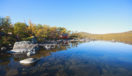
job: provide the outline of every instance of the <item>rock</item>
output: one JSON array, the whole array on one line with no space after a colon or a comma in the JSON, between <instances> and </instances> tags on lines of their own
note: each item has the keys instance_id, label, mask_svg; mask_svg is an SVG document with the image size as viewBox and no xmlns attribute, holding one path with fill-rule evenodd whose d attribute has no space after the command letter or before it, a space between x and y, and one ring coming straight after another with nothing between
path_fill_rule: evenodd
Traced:
<instances>
[{"instance_id":1,"label":"rock","mask_svg":"<svg viewBox=\"0 0 132 76\"><path fill-rule=\"evenodd\" d=\"M47 50L51 49L51 46L50 45L46 45L43 47Z\"/></svg>"},{"instance_id":2,"label":"rock","mask_svg":"<svg viewBox=\"0 0 132 76\"><path fill-rule=\"evenodd\" d=\"M32 52L28 52L27 55L28 56L32 56L30 55L37 53L34 51L30 51Z\"/></svg>"},{"instance_id":3,"label":"rock","mask_svg":"<svg viewBox=\"0 0 132 76\"><path fill-rule=\"evenodd\" d=\"M1 47L1 51L4 51L8 49L5 47Z\"/></svg>"},{"instance_id":4,"label":"rock","mask_svg":"<svg viewBox=\"0 0 132 76\"><path fill-rule=\"evenodd\" d=\"M32 64L38 61L40 59L30 58L26 58L28 59L21 60L20 63L23 64Z\"/></svg>"},{"instance_id":5,"label":"rock","mask_svg":"<svg viewBox=\"0 0 132 76\"><path fill-rule=\"evenodd\" d=\"M12 48L11 52L18 53L29 53L30 51L30 54L34 54L35 52L39 50L39 48L38 44L35 44L29 41L23 41L19 42L15 42L13 49Z\"/></svg>"},{"instance_id":6,"label":"rock","mask_svg":"<svg viewBox=\"0 0 132 76\"><path fill-rule=\"evenodd\" d=\"M16 43L14 44L13 49L19 49L24 48L28 48L30 44L34 44L32 42L28 41L22 41L18 42L14 42Z\"/></svg>"},{"instance_id":7,"label":"rock","mask_svg":"<svg viewBox=\"0 0 132 76\"><path fill-rule=\"evenodd\" d=\"M42 45L46 50L54 49L57 45L58 44L46 44Z\"/></svg>"},{"instance_id":8,"label":"rock","mask_svg":"<svg viewBox=\"0 0 132 76\"><path fill-rule=\"evenodd\" d=\"M13 44L9 44L9 47L13 46L11 45Z\"/></svg>"}]
</instances>

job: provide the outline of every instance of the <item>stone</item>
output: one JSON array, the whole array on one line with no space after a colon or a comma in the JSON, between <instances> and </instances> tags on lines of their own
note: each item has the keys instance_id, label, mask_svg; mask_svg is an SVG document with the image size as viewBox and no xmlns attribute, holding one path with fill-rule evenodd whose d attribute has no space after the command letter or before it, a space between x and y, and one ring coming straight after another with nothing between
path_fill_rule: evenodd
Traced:
<instances>
[{"instance_id":1,"label":"stone","mask_svg":"<svg viewBox=\"0 0 132 76\"><path fill-rule=\"evenodd\" d=\"M1 51L4 51L8 49L5 47L1 47Z\"/></svg>"},{"instance_id":2,"label":"stone","mask_svg":"<svg viewBox=\"0 0 132 76\"><path fill-rule=\"evenodd\" d=\"M32 56L30 55L37 53L34 51L30 51L32 52L28 52L27 55L28 56Z\"/></svg>"},{"instance_id":3,"label":"stone","mask_svg":"<svg viewBox=\"0 0 132 76\"><path fill-rule=\"evenodd\" d=\"M23 64L32 64L38 61L40 59L30 58L26 58L28 59L21 60L20 63Z\"/></svg>"},{"instance_id":4,"label":"stone","mask_svg":"<svg viewBox=\"0 0 132 76\"><path fill-rule=\"evenodd\" d=\"M18 53L28 53L32 54L37 53L35 52L39 50L39 48L38 44L35 44L29 41L21 41L19 42L15 42L15 43L12 50L11 51L11 52Z\"/></svg>"}]
</instances>

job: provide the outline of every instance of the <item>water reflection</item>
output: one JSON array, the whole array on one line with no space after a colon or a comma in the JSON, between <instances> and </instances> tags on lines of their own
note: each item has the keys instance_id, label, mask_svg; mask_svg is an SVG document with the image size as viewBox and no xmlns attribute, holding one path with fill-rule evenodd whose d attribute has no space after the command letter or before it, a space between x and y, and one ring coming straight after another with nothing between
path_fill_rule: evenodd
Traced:
<instances>
[{"instance_id":1,"label":"water reflection","mask_svg":"<svg viewBox=\"0 0 132 76\"><path fill-rule=\"evenodd\" d=\"M36 58L40 58L40 61L35 64L31 66L25 66L18 63L20 62L17 62L23 58L27 58L25 56L23 57L11 56L9 55L6 57L1 58L0 67L0 75L3 76L26 76L32 75L33 76L132 76L132 45L125 44L116 42L117 43L112 42L100 41L90 41L92 42L82 43L83 44L77 43L73 43L66 46L61 46L58 48L50 50L43 50L39 51L36 55L30 56Z\"/></svg>"}]
</instances>

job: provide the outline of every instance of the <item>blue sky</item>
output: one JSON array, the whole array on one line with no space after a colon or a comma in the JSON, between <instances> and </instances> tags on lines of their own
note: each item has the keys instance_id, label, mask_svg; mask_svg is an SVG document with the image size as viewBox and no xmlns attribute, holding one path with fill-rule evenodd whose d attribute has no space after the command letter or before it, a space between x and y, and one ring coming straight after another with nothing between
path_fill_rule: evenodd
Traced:
<instances>
[{"instance_id":1,"label":"blue sky","mask_svg":"<svg viewBox=\"0 0 132 76\"><path fill-rule=\"evenodd\" d=\"M0 0L0 16L4 17L6 16L10 16L12 20L12 23L19 22L24 22L24 19L27 23L29 19L34 23L37 24L47 24L53 26L61 26L73 31L95 33L100 34L105 33L109 33L122 32L132 30L132 0Z\"/></svg>"}]
</instances>

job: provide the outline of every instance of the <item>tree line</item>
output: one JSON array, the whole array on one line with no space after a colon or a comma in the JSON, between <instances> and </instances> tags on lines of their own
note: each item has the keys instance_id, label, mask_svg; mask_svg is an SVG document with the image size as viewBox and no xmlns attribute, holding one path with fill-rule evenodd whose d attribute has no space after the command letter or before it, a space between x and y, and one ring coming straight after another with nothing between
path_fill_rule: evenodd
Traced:
<instances>
[{"instance_id":1,"label":"tree line","mask_svg":"<svg viewBox=\"0 0 132 76\"><path fill-rule=\"evenodd\" d=\"M40 42L44 40L51 39L59 39L60 37L60 35L65 34L69 35L69 36L74 38L75 36L77 39L77 35L79 34L75 33L70 33L72 32L63 27L58 27L54 26L52 27L48 25L37 24L33 24L30 20L28 23L29 24L27 24L23 22L17 22L14 24L11 23L11 20L9 16L5 17L1 17L0 20L0 46L4 45L7 46L7 44L12 44L17 41L28 40L32 39L33 36L37 37L38 41L40 41Z\"/></svg>"}]
</instances>

